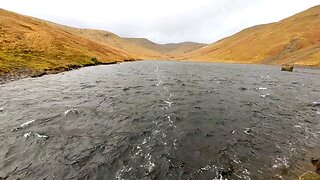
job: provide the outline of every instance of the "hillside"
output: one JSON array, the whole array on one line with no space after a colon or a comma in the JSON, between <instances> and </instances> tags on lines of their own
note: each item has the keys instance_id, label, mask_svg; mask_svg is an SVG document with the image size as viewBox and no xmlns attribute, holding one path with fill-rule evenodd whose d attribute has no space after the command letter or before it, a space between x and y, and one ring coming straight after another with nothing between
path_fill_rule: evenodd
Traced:
<instances>
[{"instance_id":1,"label":"hillside","mask_svg":"<svg viewBox=\"0 0 320 180\"><path fill-rule=\"evenodd\" d=\"M113 63L126 60L141 59L177 59L219 62L242 63L285 64L294 64L302 66L320 66L320 5L278 22L269 24L255 26L244 30L231 36L209 45L191 42L163 44L157 44L147 39L141 38L123 38L107 31L87 29L79 29L58 24L15 13L0 9L0 82L21 77L34 76L38 76L44 74L60 72L66 70L92 65L104 63Z\"/></svg>"},{"instance_id":2,"label":"hillside","mask_svg":"<svg viewBox=\"0 0 320 180\"><path fill-rule=\"evenodd\" d=\"M153 59L163 57L158 53L138 46L114 34L105 31L78 29L60 25L31 17L25 16L4 10L0 8L0 82L21 77L42 75L42 74L59 72L79 67L104 63L114 63L120 61L136 59L145 59L143 58Z\"/></svg>"},{"instance_id":3,"label":"hillside","mask_svg":"<svg viewBox=\"0 0 320 180\"><path fill-rule=\"evenodd\" d=\"M187 53L205 46L206 44L201 43L189 42L178 43L158 44L153 42L147 39L143 38L125 38L128 40L138 45L143 47L160 53L171 57L171 58Z\"/></svg>"},{"instance_id":4,"label":"hillside","mask_svg":"<svg viewBox=\"0 0 320 180\"><path fill-rule=\"evenodd\" d=\"M202 48L186 54L179 57L180 59L206 61L219 62L244 63L284 64L288 63L292 63L303 66L320 66L320 6L316 6L308 10L278 22L274 23L256 26L246 29L236 34Z\"/></svg>"},{"instance_id":5,"label":"hillside","mask_svg":"<svg viewBox=\"0 0 320 180\"><path fill-rule=\"evenodd\" d=\"M126 53L128 53L133 57L137 59L162 59L166 58L166 56L156 51L151 50L138 45L138 46L134 43L124 38L122 38L117 35L107 31L88 29L82 29L66 27L65 26L66 30L67 30L73 33L104 45L108 47L114 48L121 52Z\"/></svg>"}]
</instances>

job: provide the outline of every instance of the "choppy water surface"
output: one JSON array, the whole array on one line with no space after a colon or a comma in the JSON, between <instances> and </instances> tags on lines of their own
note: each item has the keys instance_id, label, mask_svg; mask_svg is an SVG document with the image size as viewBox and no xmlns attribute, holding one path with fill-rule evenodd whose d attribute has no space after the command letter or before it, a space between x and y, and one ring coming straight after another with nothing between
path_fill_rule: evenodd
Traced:
<instances>
[{"instance_id":1,"label":"choppy water surface","mask_svg":"<svg viewBox=\"0 0 320 180\"><path fill-rule=\"evenodd\" d=\"M25 79L0 86L0 177L14 179L155 179L250 179L293 178L305 171L313 168L310 164L310 158L320 156L320 70L298 69L292 73L279 71L279 67L256 65L235 65L206 63L145 61L93 67L32 79Z\"/></svg>"}]
</instances>

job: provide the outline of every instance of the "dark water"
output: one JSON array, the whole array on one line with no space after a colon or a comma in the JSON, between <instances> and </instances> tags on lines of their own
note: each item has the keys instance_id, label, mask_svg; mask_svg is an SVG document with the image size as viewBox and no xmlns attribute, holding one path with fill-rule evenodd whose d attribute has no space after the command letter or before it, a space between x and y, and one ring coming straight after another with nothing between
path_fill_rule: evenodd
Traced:
<instances>
[{"instance_id":1,"label":"dark water","mask_svg":"<svg viewBox=\"0 0 320 180\"><path fill-rule=\"evenodd\" d=\"M279 178L287 179L294 178L305 170L312 170L310 158L320 156L320 70L298 69L292 73L279 71L279 67L256 65L234 65L201 63L145 61L114 65L91 67L55 75L50 75L39 78L21 80L0 86L0 177L14 179L162 179L266 179Z\"/></svg>"}]
</instances>

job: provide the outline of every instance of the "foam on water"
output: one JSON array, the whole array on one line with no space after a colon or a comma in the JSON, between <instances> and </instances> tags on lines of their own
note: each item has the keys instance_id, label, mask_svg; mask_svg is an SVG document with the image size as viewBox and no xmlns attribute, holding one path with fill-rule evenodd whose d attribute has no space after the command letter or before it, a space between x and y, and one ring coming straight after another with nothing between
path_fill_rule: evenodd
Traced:
<instances>
[{"instance_id":1,"label":"foam on water","mask_svg":"<svg viewBox=\"0 0 320 180\"><path fill-rule=\"evenodd\" d=\"M50 137L48 136L37 133L29 132L27 134L26 132L23 136L26 138L28 138L33 135L34 136L40 138L45 138L46 139Z\"/></svg>"},{"instance_id":2,"label":"foam on water","mask_svg":"<svg viewBox=\"0 0 320 180\"><path fill-rule=\"evenodd\" d=\"M163 101L168 104L169 108L170 106L171 108L172 102L167 101Z\"/></svg>"},{"instance_id":3,"label":"foam on water","mask_svg":"<svg viewBox=\"0 0 320 180\"><path fill-rule=\"evenodd\" d=\"M29 121L24 123L19 126L22 128L29 126L31 123L35 122L35 120L31 120Z\"/></svg>"},{"instance_id":4,"label":"foam on water","mask_svg":"<svg viewBox=\"0 0 320 180\"><path fill-rule=\"evenodd\" d=\"M19 127L12 129L12 132L17 131L24 128L28 127L30 125L35 122L35 120L32 120L28 121L20 125Z\"/></svg>"},{"instance_id":5,"label":"foam on water","mask_svg":"<svg viewBox=\"0 0 320 180\"><path fill-rule=\"evenodd\" d=\"M250 135L252 131L252 129L250 128L245 128L245 132L244 130L245 134ZM232 135L234 133L233 131Z\"/></svg>"},{"instance_id":6,"label":"foam on water","mask_svg":"<svg viewBox=\"0 0 320 180\"><path fill-rule=\"evenodd\" d=\"M267 88L265 87L259 87L258 90L267 90Z\"/></svg>"},{"instance_id":7,"label":"foam on water","mask_svg":"<svg viewBox=\"0 0 320 180\"><path fill-rule=\"evenodd\" d=\"M30 137L30 136L32 132L27 132L29 133L25 133L24 136L26 138Z\"/></svg>"},{"instance_id":8,"label":"foam on water","mask_svg":"<svg viewBox=\"0 0 320 180\"><path fill-rule=\"evenodd\" d=\"M40 133L35 133L35 137L36 136L39 138L48 138L48 136L39 134Z\"/></svg>"},{"instance_id":9,"label":"foam on water","mask_svg":"<svg viewBox=\"0 0 320 180\"><path fill-rule=\"evenodd\" d=\"M320 102L318 102L314 101L313 104L314 105L320 105Z\"/></svg>"},{"instance_id":10,"label":"foam on water","mask_svg":"<svg viewBox=\"0 0 320 180\"><path fill-rule=\"evenodd\" d=\"M273 161L276 163L272 166L274 169L283 167L288 168L289 166L289 161L288 163L289 158L284 156L284 157L279 158L281 157L279 157Z\"/></svg>"},{"instance_id":11,"label":"foam on water","mask_svg":"<svg viewBox=\"0 0 320 180\"><path fill-rule=\"evenodd\" d=\"M259 94L260 97L265 98L269 96L271 94Z\"/></svg>"},{"instance_id":12,"label":"foam on water","mask_svg":"<svg viewBox=\"0 0 320 180\"><path fill-rule=\"evenodd\" d=\"M69 109L65 111L64 114L66 116L71 115L75 115L79 114L79 111L76 109Z\"/></svg>"}]
</instances>

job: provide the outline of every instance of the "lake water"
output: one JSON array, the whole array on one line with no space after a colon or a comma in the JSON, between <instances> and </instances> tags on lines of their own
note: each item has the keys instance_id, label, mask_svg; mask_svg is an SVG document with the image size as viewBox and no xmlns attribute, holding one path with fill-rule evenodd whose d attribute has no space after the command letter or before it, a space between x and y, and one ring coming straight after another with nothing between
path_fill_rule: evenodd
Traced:
<instances>
[{"instance_id":1,"label":"lake water","mask_svg":"<svg viewBox=\"0 0 320 180\"><path fill-rule=\"evenodd\" d=\"M273 66L160 61L141 61L112 65L89 67L53 75L49 75L38 78L30 78L0 85L0 178L25 179L189 179L249 179L294 178L307 170L313 170L310 161L311 157L320 158L320 71L316 69L298 69L294 72L281 72L279 67Z\"/></svg>"}]
</instances>

